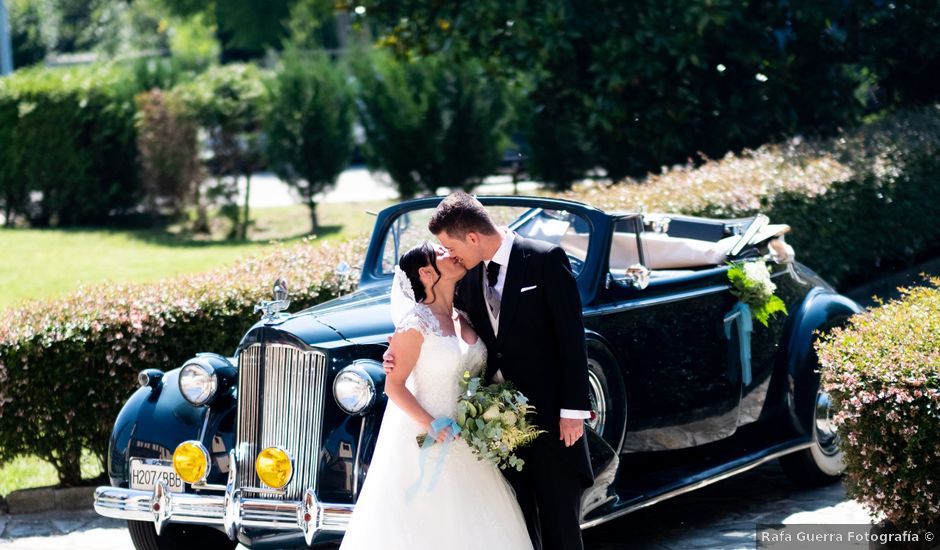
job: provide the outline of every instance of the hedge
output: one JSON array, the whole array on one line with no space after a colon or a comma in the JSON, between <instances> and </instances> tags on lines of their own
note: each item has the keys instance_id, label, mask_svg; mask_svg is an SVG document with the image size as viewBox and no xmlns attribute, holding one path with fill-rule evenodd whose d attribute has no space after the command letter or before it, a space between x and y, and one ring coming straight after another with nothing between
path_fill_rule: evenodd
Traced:
<instances>
[{"instance_id":1,"label":"hedge","mask_svg":"<svg viewBox=\"0 0 940 550\"><path fill-rule=\"evenodd\" d=\"M911 265L940 251L940 224L936 223L936 208L940 203L940 185L936 185L940 167L940 105L913 111L905 111L824 140L795 140L726 156L698 167L690 165L668 169L643 181L627 180L612 186L585 186L559 196L586 202L602 209L665 212L718 217L746 217L762 211L773 221L793 226L786 239L794 246L798 258L837 286L845 286L873 279L880 271Z\"/></svg>"},{"instance_id":2,"label":"hedge","mask_svg":"<svg viewBox=\"0 0 940 550\"><path fill-rule=\"evenodd\" d=\"M0 80L0 148L5 166L0 174L0 198L8 215L26 217L33 226L99 224L112 214L130 211L137 205L140 193L136 167L137 157L134 126L135 108L133 98L137 84L126 70L108 65L52 70L39 68L22 70ZM34 191L42 194L39 204L31 204L30 195Z\"/></svg>"},{"instance_id":3,"label":"hedge","mask_svg":"<svg viewBox=\"0 0 940 550\"><path fill-rule=\"evenodd\" d=\"M892 522L896 528L940 529L940 446L937 439L940 434L940 278L932 278L932 286L904 290L901 298L852 318L848 327L834 330L817 344L823 386L831 394L837 413L835 417L847 468L848 494Z\"/></svg>"},{"instance_id":4,"label":"hedge","mask_svg":"<svg viewBox=\"0 0 940 550\"><path fill-rule=\"evenodd\" d=\"M198 351L232 352L243 334L258 318L252 307L260 300L269 296L275 277L286 276L291 290L292 312L351 291L356 281L334 275L334 270L341 260L351 263L365 253L361 242L315 246L309 241L299 245L281 246L267 256L248 259L231 268L147 285L99 286L82 290L62 299L31 304L0 313L0 462L22 454L34 454L54 464L63 485L80 482L79 459L82 447L90 449L104 460L113 421L135 384L137 373L144 368L171 369Z\"/></svg>"}]
</instances>

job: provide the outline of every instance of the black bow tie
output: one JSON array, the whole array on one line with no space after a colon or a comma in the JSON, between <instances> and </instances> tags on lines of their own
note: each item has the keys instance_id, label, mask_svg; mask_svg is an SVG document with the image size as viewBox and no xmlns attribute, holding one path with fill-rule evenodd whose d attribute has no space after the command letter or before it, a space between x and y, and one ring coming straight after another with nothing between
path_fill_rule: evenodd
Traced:
<instances>
[{"instance_id":1,"label":"black bow tie","mask_svg":"<svg viewBox=\"0 0 940 550\"><path fill-rule=\"evenodd\" d=\"M495 287L497 282L501 265L493 261L490 261L487 267L487 280L490 287Z\"/></svg>"}]
</instances>

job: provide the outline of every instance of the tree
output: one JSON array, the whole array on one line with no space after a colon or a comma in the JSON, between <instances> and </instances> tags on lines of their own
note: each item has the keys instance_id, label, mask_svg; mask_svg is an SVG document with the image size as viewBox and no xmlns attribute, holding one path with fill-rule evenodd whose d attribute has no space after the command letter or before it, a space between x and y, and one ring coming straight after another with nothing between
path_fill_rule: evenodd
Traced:
<instances>
[{"instance_id":1,"label":"tree","mask_svg":"<svg viewBox=\"0 0 940 550\"><path fill-rule=\"evenodd\" d=\"M385 54L380 53L370 56L358 56L354 64L360 120L367 136L365 152L369 165L387 171L396 183L401 196L407 198L422 193L434 193L439 186L456 187L470 190L495 171L501 156L508 111L505 93L498 82L491 78L480 63L472 59L457 59L441 56L431 56L408 61L398 61Z\"/></svg>"},{"instance_id":2,"label":"tree","mask_svg":"<svg viewBox=\"0 0 940 550\"><path fill-rule=\"evenodd\" d=\"M141 160L141 179L144 189L146 206L155 217L163 210L168 210L172 216L178 217L187 205L193 204L202 212L203 205L199 204L198 184L201 172L197 156L198 149L196 126L185 117L177 99L171 95L158 89L143 93L135 97L138 109L137 122L137 142Z\"/></svg>"},{"instance_id":3,"label":"tree","mask_svg":"<svg viewBox=\"0 0 940 550\"><path fill-rule=\"evenodd\" d=\"M381 42L405 60L438 52L456 58L477 56L493 71L512 79L525 75L528 105L522 112L532 150L532 170L562 188L592 168L602 167L612 179L639 174L673 162L684 162L700 151L713 156L795 132L825 132L857 120L863 108L854 95L860 82L858 68L846 49L844 2L833 0L812 3L769 0L699 0L693 1L549 0L534 2L492 0L429 3L417 0L349 0L347 10L364 3L365 13L358 21L379 33Z\"/></svg>"},{"instance_id":4,"label":"tree","mask_svg":"<svg viewBox=\"0 0 940 550\"><path fill-rule=\"evenodd\" d=\"M305 58L295 51L287 51L270 84L270 108L264 121L267 138L266 151L270 166L277 175L299 190L310 210L312 232L317 233L316 195L333 185L336 179L347 165L353 148L352 127L354 112L352 96L345 71L332 63L323 54Z\"/></svg>"},{"instance_id":5,"label":"tree","mask_svg":"<svg viewBox=\"0 0 940 550\"><path fill-rule=\"evenodd\" d=\"M299 1L320 3L330 5L324 0L266 0L262 2L255 0L161 0L174 15L187 18L200 15L213 24L222 47L222 62L245 61L263 56L267 49L279 49L287 36L292 7Z\"/></svg>"},{"instance_id":6,"label":"tree","mask_svg":"<svg viewBox=\"0 0 940 550\"><path fill-rule=\"evenodd\" d=\"M232 219L232 231L229 236L243 239L247 236L251 175L262 166L262 118L268 100L267 91L263 83L263 72L250 64L231 64L225 66L213 67L190 82L179 85L173 90L198 125L204 130L209 157L205 159L206 170L215 177L215 185L209 189L209 199L221 204L222 214ZM246 177L246 187L243 206L240 212L237 203L238 177Z\"/></svg>"}]
</instances>

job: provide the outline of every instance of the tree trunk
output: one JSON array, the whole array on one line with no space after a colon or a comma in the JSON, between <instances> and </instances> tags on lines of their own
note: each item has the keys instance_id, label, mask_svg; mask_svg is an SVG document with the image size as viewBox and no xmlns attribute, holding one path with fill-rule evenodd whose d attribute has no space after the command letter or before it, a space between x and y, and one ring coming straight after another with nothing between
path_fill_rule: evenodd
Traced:
<instances>
[{"instance_id":1,"label":"tree trunk","mask_svg":"<svg viewBox=\"0 0 940 550\"><path fill-rule=\"evenodd\" d=\"M244 202L239 237L242 241L247 239L247 232L249 224L249 205L251 185L251 174L246 172L246 185Z\"/></svg>"},{"instance_id":2,"label":"tree trunk","mask_svg":"<svg viewBox=\"0 0 940 550\"><path fill-rule=\"evenodd\" d=\"M53 464L56 468L60 484L66 487L71 487L80 485L82 480L81 473L81 449L65 449L57 456L48 456L44 458Z\"/></svg>"},{"instance_id":3,"label":"tree trunk","mask_svg":"<svg viewBox=\"0 0 940 550\"><path fill-rule=\"evenodd\" d=\"M200 182L196 182L196 184L193 188L193 196L196 206L196 220L193 224L193 233L198 233L209 234L209 216L206 212L206 206L202 201L202 191Z\"/></svg>"},{"instance_id":4,"label":"tree trunk","mask_svg":"<svg viewBox=\"0 0 940 550\"><path fill-rule=\"evenodd\" d=\"M316 202L311 195L308 199L308 207L310 211L311 221L311 234L316 235L319 228L317 215L316 208Z\"/></svg>"}]
</instances>

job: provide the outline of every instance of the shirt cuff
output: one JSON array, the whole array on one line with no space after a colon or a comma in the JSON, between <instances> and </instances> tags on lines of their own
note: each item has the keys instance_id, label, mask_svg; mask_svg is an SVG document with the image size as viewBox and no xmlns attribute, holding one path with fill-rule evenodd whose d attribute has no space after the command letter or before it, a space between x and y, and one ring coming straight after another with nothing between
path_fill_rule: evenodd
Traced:
<instances>
[{"instance_id":1,"label":"shirt cuff","mask_svg":"<svg viewBox=\"0 0 940 550\"><path fill-rule=\"evenodd\" d=\"M569 409L561 409L560 414L561 418L566 419L588 419L592 416L590 411L573 410Z\"/></svg>"},{"instance_id":2,"label":"shirt cuff","mask_svg":"<svg viewBox=\"0 0 940 550\"><path fill-rule=\"evenodd\" d=\"M501 370L497 370L494 374L492 378L493 382L498 383L502 383L505 381L501 372Z\"/></svg>"}]
</instances>

